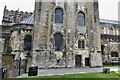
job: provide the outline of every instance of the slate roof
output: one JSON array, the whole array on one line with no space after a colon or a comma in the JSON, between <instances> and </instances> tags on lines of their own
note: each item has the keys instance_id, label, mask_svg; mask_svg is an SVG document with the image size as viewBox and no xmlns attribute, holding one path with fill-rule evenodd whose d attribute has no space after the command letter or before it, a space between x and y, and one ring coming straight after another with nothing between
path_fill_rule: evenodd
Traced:
<instances>
[{"instance_id":1,"label":"slate roof","mask_svg":"<svg viewBox=\"0 0 120 80\"><path fill-rule=\"evenodd\" d=\"M34 19L34 14L33 14L27 18L23 19L20 23L21 24L28 24L33 25Z\"/></svg>"},{"instance_id":2,"label":"slate roof","mask_svg":"<svg viewBox=\"0 0 120 80\"><path fill-rule=\"evenodd\" d=\"M100 19L100 22L103 23L113 24L117 25L120 24L119 21L111 20L104 19Z\"/></svg>"}]
</instances>

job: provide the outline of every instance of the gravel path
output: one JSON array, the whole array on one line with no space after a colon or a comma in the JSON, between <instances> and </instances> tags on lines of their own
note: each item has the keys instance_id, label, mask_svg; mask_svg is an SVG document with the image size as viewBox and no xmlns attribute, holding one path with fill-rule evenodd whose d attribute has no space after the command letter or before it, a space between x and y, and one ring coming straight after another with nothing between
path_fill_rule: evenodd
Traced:
<instances>
[{"instance_id":1,"label":"gravel path","mask_svg":"<svg viewBox=\"0 0 120 80\"><path fill-rule=\"evenodd\" d=\"M72 74L81 74L88 73L101 72L103 71L103 68L64 68L60 69L39 69L38 72L38 76L45 76L58 75ZM117 66L113 67L109 67L110 69L110 71L119 71L120 69L120 65L119 67ZM23 75L16 77L19 78L28 77L28 74L23 74Z\"/></svg>"}]
</instances>

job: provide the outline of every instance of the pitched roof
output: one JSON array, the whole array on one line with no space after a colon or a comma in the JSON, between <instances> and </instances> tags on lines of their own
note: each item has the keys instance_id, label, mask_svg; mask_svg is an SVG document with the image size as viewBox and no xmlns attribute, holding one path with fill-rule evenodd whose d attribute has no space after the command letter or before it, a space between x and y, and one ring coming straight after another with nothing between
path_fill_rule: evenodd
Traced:
<instances>
[{"instance_id":1,"label":"pitched roof","mask_svg":"<svg viewBox=\"0 0 120 80\"><path fill-rule=\"evenodd\" d=\"M120 24L119 21L111 20L104 19L100 19L100 22L103 23L115 24L117 24L115 25Z\"/></svg>"},{"instance_id":2,"label":"pitched roof","mask_svg":"<svg viewBox=\"0 0 120 80\"><path fill-rule=\"evenodd\" d=\"M28 24L32 25L34 21L34 14L33 14L27 18L23 19L20 23L21 24Z\"/></svg>"}]
</instances>

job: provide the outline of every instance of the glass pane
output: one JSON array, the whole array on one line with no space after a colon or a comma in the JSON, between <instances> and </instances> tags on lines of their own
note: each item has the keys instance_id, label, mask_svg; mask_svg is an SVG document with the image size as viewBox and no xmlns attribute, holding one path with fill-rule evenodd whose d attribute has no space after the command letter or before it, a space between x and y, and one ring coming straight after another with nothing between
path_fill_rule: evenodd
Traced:
<instances>
[{"instance_id":1,"label":"glass pane","mask_svg":"<svg viewBox=\"0 0 120 80\"><path fill-rule=\"evenodd\" d=\"M55 11L55 23L63 23L63 10L59 8L58 7Z\"/></svg>"},{"instance_id":2,"label":"glass pane","mask_svg":"<svg viewBox=\"0 0 120 80\"><path fill-rule=\"evenodd\" d=\"M81 48L81 41L79 39L78 44L78 48Z\"/></svg>"},{"instance_id":3,"label":"glass pane","mask_svg":"<svg viewBox=\"0 0 120 80\"><path fill-rule=\"evenodd\" d=\"M32 44L32 36L30 35L26 35L24 41L24 50L29 51L27 50L31 50L32 46L31 48Z\"/></svg>"},{"instance_id":4,"label":"glass pane","mask_svg":"<svg viewBox=\"0 0 120 80\"><path fill-rule=\"evenodd\" d=\"M63 39L61 34L55 34L55 50L57 51L61 51L62 49L62 47Z\"/></svg>"},{"instance_id":5,"label":"glass pane","mask_svg":"<svg viewBox=\"0 0 120 80\"><path fill-rule=\"evenodd\" d=\"M82 48L85 48L85 44L83 39L82 42Z\"/></svg>"},{"instance_id":6,"label":"glass pane","mask_svg":"<svg viewBox=\"0 0 120 80\"><path fill-rule=\"evenodd\" d=\"M85 26L85 17L83 13L81 12L79 12L78 15L78 25L81 26Z\"/></svg>"}]
</instances>

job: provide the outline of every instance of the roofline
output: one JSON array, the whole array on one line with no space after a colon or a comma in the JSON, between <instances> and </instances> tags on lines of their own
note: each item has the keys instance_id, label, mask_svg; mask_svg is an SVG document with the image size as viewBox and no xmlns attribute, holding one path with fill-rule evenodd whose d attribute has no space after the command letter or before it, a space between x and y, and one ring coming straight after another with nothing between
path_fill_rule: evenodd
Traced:
<instances>
[{"instance_id":1,"label":"roofline","mask_svg":"<svg viewBox=\"0 0 120 80\"><path fill-rule=\"evenodd\" d=\"M100 20L102 20L113 21L120 22L119 20L115 20L107 19L100 18Z\"/></svg>"},{"instance_id":2,"label":"roofline","mask_svg":"<svg viewBox=\"0 0 120 80\"><path fill-rule=\"evenodd\" d=\"M100 18L100 23L106 23L110 24L119 25L120 23L120 21L107 19L101 19ZM103 22L101 20L105 20ZM113 22L113 23L112 24L112 22Z\"/></svg>"},{"instance_id":3,"label":"roofline","mask_svg":"<svg viewBox=\"0 0 120 80\"><path fill-rule=\"evenodd\" d=\"M18 24L13 24L13 26L20 25L28 25L33 26L33 24L29 24L21 23L16 23Z\"/></svg>"}]
</instances>

